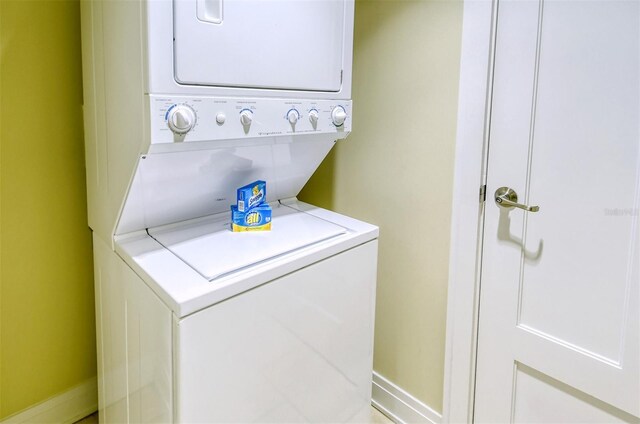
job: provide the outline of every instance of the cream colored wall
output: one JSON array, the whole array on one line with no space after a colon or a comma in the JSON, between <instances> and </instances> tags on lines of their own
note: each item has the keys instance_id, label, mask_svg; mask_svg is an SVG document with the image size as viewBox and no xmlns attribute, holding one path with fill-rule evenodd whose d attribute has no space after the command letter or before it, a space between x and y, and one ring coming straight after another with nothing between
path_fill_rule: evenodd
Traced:
<instances>
[{"instance_id":1,"label":"cream colored wall","mask_svg":"<svg viewBox=\"0 0 640 424\"><path fill-rule=\"evenodd\" d=\"M91 235L87 225L82 116L82 91L79 5L77 1L23 1L1 0L0 8L0 263L0 419L22 410L95 377L96 364Z\"/></svg>"},{"instance_id":2,"label":"cream colored wall","mask_svg":"<svg viewBox=\"0 0 640 424\"><path fill-rule=\"evenodd\" d=\"M442 411L446 302L450 225L462 14L461 1L407 0L357 0L356 8L353 90L354 110L352 135L336 147L301 193L300 199L380 225L380 236L374 369L437 411Z\"/></svg>"}]
</instances>

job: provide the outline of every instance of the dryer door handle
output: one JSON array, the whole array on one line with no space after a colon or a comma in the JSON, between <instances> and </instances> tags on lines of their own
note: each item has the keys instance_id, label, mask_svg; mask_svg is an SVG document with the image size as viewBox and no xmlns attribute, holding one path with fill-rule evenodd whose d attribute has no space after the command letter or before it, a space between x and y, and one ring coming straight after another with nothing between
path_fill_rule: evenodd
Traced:
<instances>
[{"instance_id":1,"label":"dryer door handle","mask_svg":"<svg viewBox=\"0 0 640 424\"><path fill-rule=\"evenodd\" d=\"M198 20L205 22L217 24L221 24L223 19L223 0L197 0L196 11Z\"/></svg>"}]
</instances>

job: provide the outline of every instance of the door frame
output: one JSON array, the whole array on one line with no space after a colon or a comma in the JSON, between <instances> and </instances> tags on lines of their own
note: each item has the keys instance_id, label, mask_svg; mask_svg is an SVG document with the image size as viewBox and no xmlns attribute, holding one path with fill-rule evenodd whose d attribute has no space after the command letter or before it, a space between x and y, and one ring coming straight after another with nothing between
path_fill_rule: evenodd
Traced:
<instances>
[{"instance_id":1,"label":"door frame","mask_svg":"<svg viewBox=\"0 0 640 424\"><path fill-rule=\"evenodd\" d=\"M480 190L486 183L489 133L493 80L494 51L498 0L464 0L456 144L454 164L454 180L450 244L445 359L444 370L443 423L472 422L474 399L480 283L484 213L485 201L481 200Z\"/></svg>"}]
</instances>

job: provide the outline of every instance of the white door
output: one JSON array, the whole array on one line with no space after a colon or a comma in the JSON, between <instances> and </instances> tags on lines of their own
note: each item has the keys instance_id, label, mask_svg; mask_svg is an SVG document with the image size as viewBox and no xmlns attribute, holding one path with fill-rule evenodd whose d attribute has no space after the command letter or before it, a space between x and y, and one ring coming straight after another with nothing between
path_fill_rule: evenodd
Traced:
<instances>
[{"instance_id":1,"label":"white door","mask_svg":"<svg viewBox=\"0 0 640 424\"><path fill-rule=\"evenodd\" d=\"M479 334L474 419L478 422L640 422L639 284L640 110L640 1L543 1L519 1L499 1L498 9L481 282ZM521 203L540 206L537 212L497 207L494 192L504 186L514 189Z\"/></svg>"},{"instance_id":2,"label":"white door","mask_svg":"<svg viewBox=\"0 0 640 424\"><path fill-rule=\"evenodd\" d=\"M253 88L284 89L338 92L341 88L344 56L352 52L345 48L351 44L353 17L353 1L347 0L174 0L174 33L175 77L178 82L186 84Z\"/></svg>"}]
</instances>

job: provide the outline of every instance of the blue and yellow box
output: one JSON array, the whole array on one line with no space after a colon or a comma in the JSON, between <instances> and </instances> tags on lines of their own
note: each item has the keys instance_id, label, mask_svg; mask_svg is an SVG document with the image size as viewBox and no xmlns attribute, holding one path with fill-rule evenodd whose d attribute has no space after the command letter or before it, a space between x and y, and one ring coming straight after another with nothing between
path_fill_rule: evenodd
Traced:
<instances>
[{"instance_id":1,"label":"blue and yellow box","mask_svg":"<svg viewBox=\"0 0 640 424\"><path fill-rule=\"evenodd\" d=\"M266 181L259 180L237 189L237 208L239 212L246 212L253 208L262 204L266 199Z\"/></svg>"},{"instance_id":2,"label":"blue and yellow box","mask_svg":"<svg viewBox=\"0 0 640 424\"><path fill-rule=\"evenodd\" d=\"M232 217L231 222L231 231L235 232L256 231L267 231L271 230L272 208L267 204L262 204L251 209L251 210L244 212L239 211L236 205L231 205L231 213Z\"/></svg>"}]
</instances>

